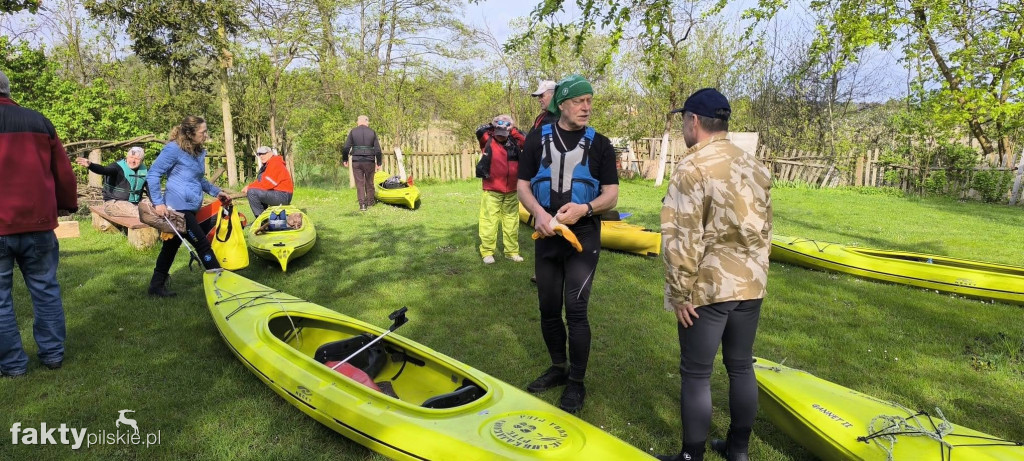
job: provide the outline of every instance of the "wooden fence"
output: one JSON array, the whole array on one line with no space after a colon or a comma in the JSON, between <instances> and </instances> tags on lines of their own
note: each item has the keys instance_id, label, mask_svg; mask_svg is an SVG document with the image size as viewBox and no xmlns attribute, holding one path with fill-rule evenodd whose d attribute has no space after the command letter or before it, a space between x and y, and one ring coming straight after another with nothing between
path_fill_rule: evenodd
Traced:
<instances>
[{"instance_id":1,"label":"wooden fence","mask_svg":"<svg viewBox=\"0 0 1024 461\"><path fill-rule=\"evenodd\" d=\"M881 151L855 152L832 157L798 150L774 151L762 145L756 147L756 156L771 169L775 180L803 182L818 187L856 186L893 187L906 191L914 191L920 172L917 166L895 165L880 161ZM475 144L457 144L454 139L431 137L424 137L403 148L406 173L416 179L430 179L440 181L466 180L475 177L475 166L480 154ZM619 143L620 162L619 169L624 174L637 174L652 180L657 174L662 138L642 138L637 140ZM670 175L676 163L687 153L682 139L669 138L665 173ZM207 173L212 181L226 172L226 159L222 156L207 156ZM398 174L397 161L393 148L385 147L382 169L389 174ZM988 170L1001 171L1014 170L1015 161L1024 166L1024 158L1017 159L1018 155L1012 152L1001 167L976 167L974 171ZM247 181L245 169L239 161L239 180L242 185ZM966 184L953 184L965 189L970 182L973 172L967 175ZM1018 185L1024 175L1024 170L1017 168ZM751 150L756 143L756 136L753 145L748 138L746 148ZM435 148L439 151L420 151L416 148ZM932 171L945 169L939 165L928 170ZM1016 185L1016 191L1019 195L1024 187Z\"/></svg>"},{"instance_id":2,"label":"wooden fence","mask_svg":"<svg viewBox=\"0 0 1024 461\"><path fill-rule=\"evenodd\" d=\"M415 179L432 179L440 181L448 181L475 178L475 166L479 158L479 153L475 152L464 151L459 153L442 153L414 152L403 155L404 164L407 175L411 176ZM382 170L393 175L398 174L397 161L396 155L392 152L383 155Z\"/></svg>"}]
</instances>

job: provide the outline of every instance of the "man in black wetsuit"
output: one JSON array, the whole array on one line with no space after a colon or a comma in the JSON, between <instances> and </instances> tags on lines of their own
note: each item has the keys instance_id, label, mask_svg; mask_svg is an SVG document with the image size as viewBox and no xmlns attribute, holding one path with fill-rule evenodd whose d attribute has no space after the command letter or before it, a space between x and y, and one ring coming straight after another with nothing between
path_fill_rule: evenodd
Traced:
<instances>
[{"instance_id":1,"label":"man in black wetsuit","mask_svg":"<svg viewBox=\"0 0 1024 461\"><path fill-rule=\"evenodd\" d=\"M382 151L379 140L375 131L368 127L369 121L366 115L360 115L357 119L357 126L350 131L342 150L344 167L349 167L349 156L352 155L352 167L355 180L360 211L365 211L375 204L373 177L376 171L380 170L382 162Z\"/></svg>"},{"instance_id":2,"label":"man in black wetsuit","mask_svg":"<svg viewBox=\"0 0 1024 461\"><path fill-rule=\"evenodd\" d=\"M600 253L600 214L616 206L618 194L618 180L613 146L607 138L588 127L594 90L582 76L572 75L558 83L548 110L559 117L557 123L544 125L527 136L518 171L518 190L520 201L535 218L535 229L543 236L535 243L535 271L537 278L542 333L552 362L550 367L526 388L532 392L540 392L557 386L566 385L558 407L573 414L582 408L585 395L584 379L590 350L591 335L587 312L589 298ZM556 224L565 225L575 234L582 247L581 252L553 231ZM562 320L563 302L566 321Z\"/></svg>"},{"instance_id":3,"label":"man in black wetsuit","mask_svg":"<svg viewBox=\"0 0 1024 461\"><path fill-rule=\"evenodd\" d=\"M125 158L105 166L98 164L92 163L86 158L77 157L76 162L81 166L86 167L92 172L103 176L102 197L104 201L103 209L105 214L115 217L139 217L137 205L141 199L143 188L146 184L147 168L143 163L144 151L142 147L135 146L128 150Z\"/></svg>"}]
</instances>

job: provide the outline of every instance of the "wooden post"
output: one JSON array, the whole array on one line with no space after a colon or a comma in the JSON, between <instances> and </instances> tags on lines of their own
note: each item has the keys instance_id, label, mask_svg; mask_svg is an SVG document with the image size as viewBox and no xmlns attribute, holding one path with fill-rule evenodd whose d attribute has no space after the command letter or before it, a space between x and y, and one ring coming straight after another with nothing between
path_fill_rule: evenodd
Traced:
<instances>
[{"instance_id":1,"label":"wooden post","mask_svg":"<svg viewBox=\"0 0 1024 461\"><path fill-rule=\"evenodd\" d=\"M666 166L667 156L669 145L669 131L666 129L662 138L657 174L655 181L655 186L661 186L664 178Z\"/></svg>"},{"instance_id":2,"label":"wooden post","mask_svg":"<svg viewBox=\"0 0 1024 461\"><path fill-rule=\"evenodd\" d=\"M355 188L355 184L353 167L354 161L353 163L352 157L350 157L349 162L348 172L349 186L351 188Z\"/></svg>"},{"instance_id":3,"label":"wooden post","mask_svg":"<svg viewBox=\"0 0 1024 461\"><path fill-rule=\"evenodd\" d=\"M88 185L91 187L102 187L102 176L97 174L90 171L88 174ZM89 161L93 163L100 164L102 163L101 154L101 149L95 149L89 152Z\"/></svg>"},{"instance_id":4,"label":"wooden post","mask_svg":"<svg viewBox=\"0 0 1024 461\"><path fill-rule=\"evenodd\" d=\"M854 186L859 187L864 186L864 171L866 160L863 154L857 157L855 168Z\"/></svg>"},{"instance_id":5,"label":"wooden post","mask_svg":"<svg viewBox=\"0 0 1024 461\"><path fill-rule=\"evenodd\" d=\"M397 163L398 173L401 181L403 182L407 181L407 176L406 171L404 166L403 155L402 151L400 147L395 147L395 154Z\"/></svg>"},{"instance_id":6,"label":"wooden post","mask_svg":"<svg viewBox=\"0 0 1024 461\"><path fill-rule=\"evenodd\" d=\"M1017 172L1009 203L1012 207L1020 199L1020 195L1022 183L1024 179L1024 150L1022 150L1021 157L1017 167Z\"/></svg>"}]
</instances>

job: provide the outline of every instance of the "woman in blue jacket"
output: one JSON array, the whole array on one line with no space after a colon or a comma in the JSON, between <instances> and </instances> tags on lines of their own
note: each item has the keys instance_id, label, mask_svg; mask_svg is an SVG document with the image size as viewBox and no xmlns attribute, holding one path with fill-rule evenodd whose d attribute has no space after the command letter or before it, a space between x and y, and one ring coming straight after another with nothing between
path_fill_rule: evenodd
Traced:
<instances>
[{"instance_id":1,"label":"woman in blue jacket","mask_svg":"<svg viewBox=\"0 0 1024 461\"><path fill-rule=\"evenodd\" d=\"M204 192L226 203L231 202L229 197L205 178L205 157L207 153L202 144L207 140L207 125L202 117L188 116L171 132L171 138L150 168L147 177L147 185L157 215L167 216L171 210L184 214L186 226L185 238L190 240L198 253L202 264L206 269L219 268L219 264L196 218L196 212L201 207ZM168 297L177 295L167 288L168 272L182 241L176 236L163 243L148 290L150 295ZM166 176L166 190L161 190L161 179Z\"/></svg>"}]
</instances>

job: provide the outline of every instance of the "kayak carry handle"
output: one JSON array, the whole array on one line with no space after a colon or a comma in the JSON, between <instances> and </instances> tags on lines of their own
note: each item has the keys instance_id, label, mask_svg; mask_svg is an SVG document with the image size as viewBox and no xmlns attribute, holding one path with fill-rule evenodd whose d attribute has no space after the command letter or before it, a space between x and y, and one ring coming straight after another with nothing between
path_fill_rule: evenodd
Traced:
<instances>
[{"instance_id":1,"label":"kayak carry handle","mask_svg":"<svg viewBox=\"0 0 1024 461\"><path fill-rule=\"evenodd\" d=\"M394 331L399 327L405 324L408 320L406 315L408 308L404 306L403 307L393 312L389 315L389 319L393 320L394 322L390 328L389 326L389 331Z\"/></svg>"}]
</instances>

